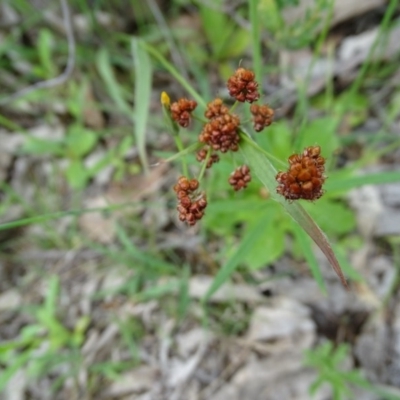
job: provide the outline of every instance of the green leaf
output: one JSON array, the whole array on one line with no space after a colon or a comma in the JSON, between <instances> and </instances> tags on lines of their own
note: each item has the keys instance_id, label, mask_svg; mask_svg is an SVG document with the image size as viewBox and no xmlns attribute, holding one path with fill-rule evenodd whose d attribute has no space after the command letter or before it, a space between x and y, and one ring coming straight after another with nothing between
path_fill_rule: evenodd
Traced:
<instances>
[{"instance_id":1,"label":"green leaf","mask_svg":"<svg viewBox=\"0 0 400 400\"><path fill-rule=\"evenodd\" d=\"M260 215L252 222L251 226L246 229L244 238L242 240L249 234L251 235L255 224L261 219L265 221L263 232L254 240L250 250L246 254L243 260L243 262L253 269L264 267L276 260L282 255L285 249L285 237L286 227L284 222L278 217L281 217L280 213L273 213L264 211L264 213ZM275 211L277 207L271 207L271 211ZM274 203L269 202L269 206Z\"/></svg>"},{"instance_id":2,"label":"green leaf","mask_svg":"<svg viewBox=\"0 0 400 400\"><path fill-rule=\"evenodd\" d=\"M110 60L109 54L106 47L102 47L97 56L96 64L100 74L105 84L109 94L121 112L127 116L132 117L132 112L131 108L128 104L123 95L123 92L119 84L114 75Z\"/></svg>"},{"instance_id":3,"label":"green leaf","mask_svg":"<svg viewBox=\"0 0 400 400\"><path fill-rule=\"evenodd\" d=\"M66 170L66 176L68 181L72 188L77 189L81 189L85 187L87 182L89 178L87 171L83 164L81 160L72 160Z\"/></svg>"},{"instance_id":4,"label":"green leaf","mask_svg":"<svg viewBox=\"0 0 400 400\"><path fill-rule=\"evenodd\" d=\"M66 143L69 155L75 158L80 158L87 154L95 145L97 141L97 137L96 133L81 126L82 125L75 124L70 127L66 139Z\"/></svg>"},{"instance_id":5,"label":"green leaf","mask_svg":"<svg viewBox=\"0 0 400 400\"><path fill-rule=\"evenodd\" d=\"M138 44L142 47L151 55L158 60L177 82L179 82L182 86L199 105L204 108L206 107L206 103L204 99L199 95L193 87L179 72L156 48L141 40Z\"/></svg>"},{"instance_id":6,"label":"green leaf","mask_svg":"<svg viewBox=\"0 0 400 400\"><path fill-rule=\"evenodd\" d=\"M262 13L263 18L262 16L261 20L265 28L273 33L278 33L282 28L284 24L280 11L280 8L283 8L280 3L275 0L260 0L259 9L260 13Z\"/></svg>"},{"instance_id":7,"label":"green leaf","mask_svg":"<svg viewBox=\"0 0 400 400\"><path fill-rule=\"evenodd\" d=\"M276 193L276 188L277 184L275 178L277 172L274 167L262 151L248 136L241 134L242 142L240 148L252 171L256 175L269 191L271 198L275 200L283 206L286 211L304 230L314 241L320 248L325 255L344 286L347 287L347 283L340 266L332 249L325 235L310 216L304 209L299 202L288 202L283 197Z\"/></svg>"},{"instance_id":8,"label":"green leaf","mask_svg":"<svg viewBox=\"0 0 400 400\"><path fill-rule=\"evenodd\" d=\"M218 58L220 52L224 43L225 34L228 30L230 34L231 32L232 26L229 26L228 20L226 16L222 12L218 11L218 7L222 7L222 3L221 0L214 0L212 9L203 3L200 7L200 15L202 23L203 28L208 42L211 47L214 57Z\"/></svg>"},{"instance_id":9,"label":"green leaf","mask_svg":"<svg viewBox=\"0 0 400 400\"><path fill-rule=\"evenodd\" d=\"M227 38L225 46L221 55L221 57L227 58L238 57L242 55L246 50L249 46L250 42L250 36L248 32L242 29L237 29L237 27L233 26L234 31L232 35Z\"/></svg>"},{"instance_id":10,"label":"green leaf","mask_svg":"<svg viewBox=\"0 0 400 400\"><path fill-rule=\"evenodd\" d=\"M123 247L125 255L126 253L129 257L135 260L140 262L132 266L139 271L143 271L150 275L158 276L161 272L162 274L171 273L176 271L176 266L150 254L139 251L136 247L132 241L128 236L125 230L118 224L116 224L116 230L117 236Z\"/></svg>"},{"instance_id":11,"label":"green leaf","mask_svg":"<svg viewBox=\"0 0 400 400\"><path fill-rule=\"evenodd\" d=\"M20 354L15 356L11 361L11 365L9 366L4 370L2 370L2 372L0 376L0 392L2 392L5 388L8 382L16 372L22 368L31 358L32 356L33 350L29 351L26 351Z\"/></svg>"},{"instance_id":12,"label":"green leaf","mask_svg":"<svg viewBox=\"0 0 400 400\"><path fill-rule=\"evenodd\" d=\"M245 258L246 254L251 250L254 241L263 233L266 221L265 219L261 219L251 232L243 239L237 247L234 253L225 264L218 272L213 281L211 285L204 296L203 301L206 302L223 284L227 282L231 275Z\"/></svg>"},{"instance_id":13,"label":"green leaf","mask_svg":"<svg viewBox=\"0 0 400 400\"><path fill-rule=\"evenodd\" d=\"M271 125L266 131L259 135L257 135L257 141L262 148L266 148L278 158L282 160L286 160L293 151L292 138L292 132L288 124L284 121Z\"/></svg>"},{"instance_id":14,"label":"green leaf","mask_svg":"<svg viewBox=\"0 0 400 400\"><path fill-rule=\"evenodd\" d=\"M49 78L53 77L56 73L55 63L53 62L54 58L52 55L52 48L53 36L50 30L44 28L39 31L38 42L38 53L42 66L46 73L46 77Z\"/></svg>"},{"instance_id":15,"label":"green leaf","mask_svg":"<svg viewBox=\"0 0 400 400\"><path fill-rule=\"evenodd\" d=\"M337 245L333 246L334 249L341 266L344 272L351 280L360 282L364 281L364 277L350 264L346 255L346 253L345 248L341 245Z\"/></svg>"},{"instance_id":16,"label":"green leaf","mask_svg":"<svg viewBox=\"0 0 400 400\"><path fill-rule=\"evenodd\" d=\"M400 171L389 171L380 173L349 177L337 178L328 179L325 185L326 190L330 192L332 191L344 192L357 187L370 184L382 184L387 183L400 182Z\"/></svg>"},{"instance_id":17,"label":"green leaf","mask_svg":"<svg viewBox=\"0 0 400 400\"><path fill-rule=\"evenodd\" d=\"M132 49L132 55L134 63L135 79L134 97L135 105L134 111L135 129L135 135L140 158L145 170L148 170L148 165L145 144L147 125L150 107L152 83L152 65L149 57L146 51L139 44L139 39L132 39L131 45Z\"/></svg>"},{"instance_id":18,"label":"green leaf","mask_svg":"<svg viewBox=\"0 0 400 400\"><path fill-rule=\"evenodd\" d=\"M327 290L324 281L319 265L318 261L316 258L310 242L310 239L300 227L298 224L293 221L292 228L295 234L297 240L301 248L306 259L311 272L320 289L322 293L327 294Z\"/></svg>"},{"instance_id":19,"label":"green leaf","mask_svg":"<svg viewBox=\"0 0 400 400\"><path fill-rule=\"evenodd\" d=\"M204 226L223 236L231 234L237 224L248 223L250 222L253 227L254 221L257 220L257 216L265 212L265 201L259 198L257 199L250 198L240 199L235 196L233 199L217 200L210 203L207 207L207 211L203 220ZM274 206L273 202L269 202L269 205ZM227 181L225 177L223 181ZM212 191L212 189L206 188Z\"/></svg>"},{"instance_id":20,"label":"green leaf","mask_svg":"<svg viewBox=\"0 0 400 400\"><path fill-rule=\"evenodd\" d=\"M304 208L307 210L324 232L337 235L341 235L349 232L355 229L356 225L356 221L354 213L351 209L342 202L321 199L316 204L308 203L304 204Z\"/></svg>"},{"instance_id":21,"label":"green leaf","mask_svg":"<svg viewBox=\"0 0 400 400\"><path fill-rule=\"evenodd\" d=\"M299 146L298 151L301 151L305 148L311 145L318 145L321 147L323 155L327 158L327 155L333 154L335 150L339 147L339 143L336 133L335 135L338 122L337 118L329 117L325 117L316 119L307 124L298 134L300 135L301 139L299 142Z\"/></svg>"},{"instance_id":22,"label":"green leaf","mask_svg":"<svg viewBox=\"0 0 400 400\"><path fill-rule=\"evenodd\" d=\"M41 139L30 136L26 136L24 143L21 149L21 152L36 155L49 155L60 156L64 155L64 143L60 141L56 141Z\"/></svg>"}]
</instances>

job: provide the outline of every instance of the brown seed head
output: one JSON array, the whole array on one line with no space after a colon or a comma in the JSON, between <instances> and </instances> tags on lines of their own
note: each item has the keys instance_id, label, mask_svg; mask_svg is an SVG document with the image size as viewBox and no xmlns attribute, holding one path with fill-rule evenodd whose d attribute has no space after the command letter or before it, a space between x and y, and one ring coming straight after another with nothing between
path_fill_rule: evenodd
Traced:
<instances>
[{"instance_id":1,"label":"brown seed head","mask_svg":"<svg viewBox=\"0 0 400 400\"><path fill-rule=\"evenodd\" d=\"M238 68L235 73L228 79L227 86L230 96L241 102L247 102L251 103L259 99L258 84L255 80L255 75L253 71L247 70L243 68Z\"/></svg>"},{"instance_id":2,"label":"brown seed head","mask_svg":"<svg viewBox=\"0 0 400 400\"><path fill-rule=\"evenodd\" d=\"M236 191L246 188L248 183L251 181L251 176L249 167L246 165L244 165L237 168L232 172L228 181L229 183L234 189Z\"/></svg>"},{"instance_id":3,"label":"brown seed head","mask_svg":"<svg viewBox=\"0 0 400 400\"><path fill-rule=\"evenodd\" d=\"M253 104L250 106L250 110L253 116L253 126L255 131L258 132L262 131L263 129L271 124L273 120L274 114L274 110L269 107L268 105L263 105Z\"/></svg>"},{"instance_id":4,"label":"brown seed head","mask_svg":"<svg viewBox=\"0 0 400 400\"><path fill-rule=\"evenodd\" d=\"M185 128L189 125L191 117L191 112L197 107L197 103L193 100L189 100L185 98L182 98L177 101L171 104L170 109L172 119L176 121L179 125Z\"/></svg>"},{"instance_id":5,"label":"brown seed head","mask_svg":"<svg viewBox=\"0 0 400 400\"><path fill-rule=\"evenodd\" d=\"M289 168L287 172L278 172L276 178L278 185L276 191L288 200L295 200L300 199L311 200L315 200L321 197L324 192L322 188L325 178L324 174L325 166L325 159L320 155L321 149L319 146L309 146L300 154L293 154L288 158Z\"/></svg>"},{"instance_id":6,"label":"brown seed head","mask_svg":"<svg viewBox=\"0 0 400 400\"><path fill-rule=\"evenodd\" d=\"M235 115L227 114L223 114L210 120L207 124L205 124L202 131L199 136L199 141L208 145L215 151L220 151L224 153L228 151L237 151L239 140L238 128L241 120Z\"/></svg>"},{"instance_id":7,"label":"brown seed head","mask_svg":"<svg viewBox=\"0 0 400 400\"><path fill-rule=\"evenodd\" d=\"M197 161L201 162L205 160L207 157L208 150L208 146L205 146L197 152L196 157ZM220 159L218 155L214 153L215 154L211 154L207 162L206 168L210 168L213 164L219 162Z\"/></svg>"},{"instance_id":8,"label":"brown seed head","mask_svg":"<svg viewBox=\"0 0 400 400\"><path fill-rule=\"evenodd\" d=\"M224 105L222 100L219 98L217 98L207 104L207 107L205 113L205 117L208 119L212 119L228 113L229 111L228 107Z\"/></svg>"},{"instance_id":9,"label":"brown seed head","mask_svg":"<svg viewBox=\"0 0 400 400\"><path fill-rule=\"evenodd\" d=\"M196 192L199 186L199 183L197 179L192 179L190 180L186 177L179 177L177 184L174 185L174 190L177 194L178 201L177 210L179 214L179 218L181 221L185 221L191 226L195 224L199 220L203 217L205 209L207 205L206 197L204 193L196 194Z\"/></svg>"}]
</instances>

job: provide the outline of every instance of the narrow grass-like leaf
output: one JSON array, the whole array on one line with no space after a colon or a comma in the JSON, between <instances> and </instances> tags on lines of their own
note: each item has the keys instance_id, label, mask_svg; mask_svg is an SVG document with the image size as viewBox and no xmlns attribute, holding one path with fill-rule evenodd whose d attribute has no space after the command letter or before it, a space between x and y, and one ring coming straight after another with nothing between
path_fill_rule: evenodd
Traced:
<instances>
[{"instance_id":1,"label":"narrow grass-like leaf","mask_svg":"<svg viewBox=\"0 0 400 400\"><path fill-rule=\"evenodd\" d=\"M250 23L251 28L253 61L256 78L261 83L262 69L262 55L261 48L262 40L260 36L260 19L259 0L249 0L249 13L251 24Z\"/></svg>"},{"instance_id":2,"label":"narrow grass-like leaf","mask_svg":"<svg viewBox=\"0 0 400 400\"><path fill-rule=\"evenodd\" d=\"M314 221L298 202L288 202L283 197L276 193L276 188L277 184L275 178L277 172L272 164L252 140L247 136L242 133L242 143L240 148L252 171L256 175L269 191L271 197L282 205L286 211L304 230L314 241L320 248L325 255L344 286L347 288L347 283L336 257L325 235Z\"/></svg>"},{"instance_id":3,"label":"narrow grass-like leaf","mask_svg":"<svg viewBox=\"0 0 400 400\"><path fill-rule=\"evenodd\" d=\"M198 94L192 86L179 72L173 65L166 60L158 50L143 41L140 41L139 44L141 46L151 55L162 64L167 71L172 75L174 79L181 84L183 88L187 91L198 104L205 108L206 104L205 100Z\"/></svg>"},{"instance_id":4,"label":"narrow grass-like leaf","mask_svg":"<svg viewBox=\"0 0 400 400\"><path fill-rule=\"evenodd\" d=\"M74 215L78 216L82 214L94 212L104 212L122 209L125 208L137 206L139 204L136 202L128 202L128 203L113 205L105 207L94 208L88 209L81 209L55 212L51 213L24 218L2 224L0 224L0 231L4 230L37 223L42 223L50 220L57 219L67 216Z\"/></svg>"},{"instance_id":5,"label":"narrow grass-like leaf","mask_svg":"<svg viewBox=\"0 0 400 400\"><path fill-rule=\"evenodd\" d=\"M299 244L300 244L302 250L308 264L310 270L322 293L327 294L326 286L317 260L313 251L309 238L305 234L298 224L293 221L293 229Z\"/></svg>"},{"instance_id":6,"label":"narrow grass-like leaf","mask_svg":"<svg viewBox=\"0 0 400 400\"><path fill-rule=\"evenodd\" d=\"M377 184L391 183L400 181L400 171L389 171L380 173L363 175L360 176L348 177L335 180L327 180L325 187L327 191L342 191L344 192L354 188L359 187L364 185Z\"/></svg>"},{"instance_id":7,"label":"narrow grass-like leaf","mask_svg":"<svg viewBox=\"0 0 400 400\"><path fill-rule=\"evenodd\" d=\"M167 163L178 159L181 157L192 153L203 146L203 144L199 142L196 142L183 150L164 160L161 161Z\"/></svg>"},{"instance_id":8,"label":"narrow grass-like leaf","mask_svg":"<svg viewBox=\"0 0 400 400\"><path fill-rule=\"evenodd\" d=\"M153 285L143 290L135 296L135 300L139 302L143 302L152 300L159 299L167 295L176 295L179 289L180 282L176 280L172 280L165 283Z\"/></svg>"},{"instance_id":9,"label":"narrow grass-like leaf","mask_svg":"<svg viewBox=\"0 0 400 400\"><path fill-rule=\"evenodd\" d=\"M32 357L34 350L29 350L17 355L13 355L11 364L6 368L2 372L0 379L0 392L2 392L13 375L25 365Z\"/></svg>"},{"instance_id":10,"label":"narrow grass-like leaf","mask_svg":"<svg viewBox=\"0 0 400 400\"><path fill-rule=\"evenodd\" d=\"M205 295L202 301L206 302L229 278L243 260L246 254L250 250L253 245L253 243L262 233L264 229L266 222L265 218L261 217L259 222L254 228L246 237L242 239L239 245L234 253L231 257L220 270L219 270L212 283ZM267 218L270 218L269 214Z\"/></svg>"},{"instance_id":11,"label":"narrow grass-like leaf","mask_svg":"<svg viewBox=\"0 0 400 400\"><path fill-rule=\"evenodd\" d=\"M118 224L116 224L116 232L119 239L124 248L125 252L131 256L134 259L143 263L143 266L147 265L149 267L147 269L141 268L144 272L153 273L155 272L160 273L172 273L176 271L176 267L173 265L163 260L150 255L140 251L136 247L128 236L123 228Z\"/></svg>"},{"instance_id":12,"label":"narrow grass-like leaf","mask_svg":"<svg viewBox=\"0 0 400 400\"><path fill-rule=\"evenodd\" d=\"M135 107L134 108L135 133L139 155L145 171L148 171L148 164L145 146L146 138L146 129L149 115L151 94L152 82L152 65L147 52L139 44L139 39L132 39L131 45L134 64L135 77L134 100Z\"/></svg>"},{"instance_id":13,"label":"narrow grass-like leaf","mask_svg":"<svg viewBox=\"0 0 400 400\"><path fill-rule=\"evenodd\" d=\"M109 94L122 113L129 117L132 117L132 112L131 108L126 101L123 96L120 86L115 77L112 69L110 60L108 52L106 48L102 48L99 52L97 56L97 67L102 78L108 90Z\"/></svg>"}]
</instances>

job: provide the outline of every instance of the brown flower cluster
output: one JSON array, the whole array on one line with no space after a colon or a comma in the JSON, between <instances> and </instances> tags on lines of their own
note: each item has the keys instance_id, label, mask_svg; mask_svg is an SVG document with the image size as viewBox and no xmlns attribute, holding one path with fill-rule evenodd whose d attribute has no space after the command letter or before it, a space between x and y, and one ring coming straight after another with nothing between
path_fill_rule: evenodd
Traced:
<instances>
[{"instance_id":1,"label":"brown flower cluster","mask_svg":"<svg viewBox=\"0 0 400 400\"><path fill-rule=\"evenodd\" d=\"M176 121L180 126L185 128L189 126L190 121L191 117L191 112L193 112L197 106L197 102L193 100L189 100L185 98L181 98L176 102L172 103L170 107L171 115L172 119Z\"/></svg>"},{"instance_id":2,"label":"brown flower cluster","mask_svg":"<svg viewBox=\"0 0 400 400\"><path fill-rule=\"evenodd\" d=\"M250 168L246 164L235 169L236 170L231 173L228 183L233 187L235 191L238 191L247 187L248 184L251 180Z\"/></svg>"},{"instance_id":3,"label":"brown flower cluster","mask_svg":"<svg viewBox=\"0 0 400 400\"><path fill-rule=\"evenodd\" d=\"M322 149L318 146L311 146L304 149L303 154L293 154L288 158L289 168L287 172L278 172L276 179L278 183L277 192L289 200L305 199L306 200L315 200L320 198L324 192L322 188L324 182L326 178L324 175L325 167L325 158L320 155Z\"/></svg>"},{"instance_id":4,"label":"brown flower cluster","mask_svg":"<svg viewBox=\"0 0 400 400\"><path fill-rule=\"evenodd\" d=\"M258 132L262 131L264 128L272 124L273 119L274 115L274 110L267 105L263 105L253 104L250 107L250 112L252 113L253 117L253 126L255 131Z\"/></svg>"},{"instance_id":5,"label":"brown flower cluster","mask_svg":"<svg viewBox=\"0 0 400 400\"><path fill-rule=\"evenodd\" d=\"M205 115L210 121L204 125L203 129L199 136L199 141L208 145L214 150L224 153L228 151L237 151L240 138L238 132L240 121L238 116L230 114L227 107L223 105L221 99L216 99L209 103L205 112Z\"/></svg>"},{"instance_id":6,"label":"brown flower cluster","mask_svg":"<svg viewBox=\"0 0 400 400\"><path fill-rule=\"evenodd\" d=\"M210 149L206 146L205 146L197 152L196 157L197 161L201 162L205 160L206 160L208 151ZM206 168L210 168L213 164L219 162L220 159L218 154L212 153L207 161L207 163Z\"/></svg>"},{"instance_id":7,"label":"brown flower cluster","mask_svg":"<svg viewBox=\"0 0 400 400\"><path fill-rule=\"evenodd\" d=\"M253 71L247 70L243 68L238 68L233 76L228 79L227 86L230 96L234 98L240 102L247 102L251 103L259 99L258 84L255 80L255 75Z\"/></svg>"},{"instance_id":8,"label":"brown flower cluster","mask_svg":"<svg viewBox=\"0 0 400 400\"><path fill-rule=\"evenodd\" d=\"M217 98L207 104L204 114L207 120L198 137L200 145L196 155L197 161L206 163L205 168L210 168L220 160L221 153L238 152L241 135L240 119L237 115L233 114L220 98ZM179 213L179 219L190 225L194 224L203 217L207 202L205 194L198 192L199 182L195 179L189 179L182 176L174 187L178 200L177 209ZM230 96L238 102L255 103L260 97L254 72L239 67L226 83ZM161 103L166 111L170 113L169 119L178 122L170 125L174 134L178 134L177 124L185 128L189 126L193 112L197 106L196 101L182 98L172 104L167 93L163 92L161 96ZM259 132L271 124L274 116L274 111L267 105L251 104L250 108L253 118L253 124L255 131ZM251 180L250 168L244 164L231 173L228 183L237 191L246 188ZM288 194L290 198L294 198L287 190L279 189ZM288 182L281 177L283 187ZM203 176L203 168L199 176Z\"/></svg>"},{"instance_id":9,"label":"brown flower cluster","mask_svg":"<svg viewBox=\"0 0 400 400\"><path fill-rule=\"evenodd\" d=\"M207 205L207 200L205 194L203 193L196 195L196 192L199 186L198 180L194 179L189 180L189 179L183 176L178 179L177 183L174 187L174 191L176 192L178 200L179 200L178 204L177 209L179 213L179 220L187 222L189 226L195 225L197 221L201 219L204 215L204 211Z\"/></svg>"}]
</instances>

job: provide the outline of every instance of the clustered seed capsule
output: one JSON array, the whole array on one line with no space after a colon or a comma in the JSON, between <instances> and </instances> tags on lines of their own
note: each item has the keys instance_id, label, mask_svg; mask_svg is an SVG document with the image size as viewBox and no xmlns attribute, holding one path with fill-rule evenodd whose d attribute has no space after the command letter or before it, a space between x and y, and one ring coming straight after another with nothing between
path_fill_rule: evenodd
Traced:
<instances>
[{"instance_id":1,"label":"clustered seed capsule","mask_svg":"<svg viewBox=\"0 0 400 400\"><path fill-rule=\"evenodd\" d=\"M199 220L203 217L205 209L207 205L207 201L205 193L201 193L196 196L196 191L199 187L199 183L197 179L192 179L190 180L183 176L178 179L177 183L173 188L176 193L177 197L179 201L178 204L177 209L179 213L179 217L180 221L186 221L189 226L193 226Z\"/></svg>"},{"instance_id":2,"label":"clustered seed capsule","mask_svg":"<svg viewBox=\"0 0 400 400\"><path fill-rule=\"evenodd\" d=\"M299 199L312 200L320 199L324 192L322 188L326 178L324 175L325 169L325 158L320 155L321 149L319 146L311 146L304 149L303 154L293 154L288 158L289 168L287 172L278 172L276 179L278 183L277 192L282 195L288 200L295 200Z\"/></svg>"},{"instance_id":3,"label":"clustered seed capsule","mask_svg":"<svg viewBox=\"0 0 400 400\"><path fill-rule=\"evenodd\" d=\"M221 99L216 99L208 104L204 115L211 120L204 125L203 129L199 136L199 141L208 145L215 151L219 151L225 153L228 151L238 151L239 136L238 131L240 120L237 116L229 113L227 107L223 105Z\"/></svg>"},{"instance_id":4,"label":"clustered seed capsule","mask_svg":"<svg viewBox=\"0 0 400 400\"><path fill-rule=\"evenodd\" d=\"M218 98L217 98L207 104L207 106L206 110L204 114L206 118L211 120L212 119L229 113L229 110L227 106L223 104L223 103L222 99Z\"/></svg>"},{"instance_id":5,"label":"clustered seed capsule","mask_svg":"<svg viewBox=\"0 0 400 400\"><path fill-rule=\"evenodd\" d=\"M234 189L236 191L246 188L251 179L250 169L246 164L235 169L231 174L228 182Z\"/></svg>"},{"instance_id":6,"label":"clustered seed capsule","mask_svg":"<svg viewBox=\"0 0 400 400\"><path fill-rule=\"evenodd\" d=\"M229 109L219 97L207 104L204 115L208 119L197 139L201 144L196 156L198 162L206 162L205 168L209 168L220 160L220 153L235 152L239 150L240 134L240 120L238 116L230 113ZM323 175L324 169L323 164L324 160L315 149L310 147L305 150L300 156L294 155L289 158L290 167L288 172L280 172L276 178L279 184L277 192L283 195L290 200L302 198L312 200L322 195L322 185L325 179ZM186 177L180 177L174 188L178 201L177 209L179 213L179 219L191 226L203 217L207 202L205 192L198 192L199 182L195 179L190 180ZM236 101L253 103L259 99L260 95L254 72L241 67L227 80L227 86L229 93ZM197 107L196 101L182 98L171 104L169 97L164 91L161 96L161 102L165 110L169 110L172 120L176 121L181 127L187 128L191 121L192 113ZM259 132L272 123L275 112L267 105L251 104L250 108L253 118L253 124L255 131ZM247 165L243 165L231 173L229 183L236 191L246 188L251 179L250 169Z\"/></svg>"},{"instance_id":7,"label":"clustered seed capsule","mask_svg":"<svg viewBox=\"0 0 400 400\"><path fill-rule=\"evenodd\" d=\"M236 70L235 74L228 79L227 86L230 96L234 98L240 102L247 102L251 103L259 99L258 84L255 80L255 76L254 72L242 68Z\"/></svg>"},{"instance_id":8,"label":"clustered seed capsule","mask_svg":"<svg viewBox=\"0 0 400 400\"><path fill-rule=\"evenodd\" d=\"M250 107L250 112L252 113L253 117L253 126L255 131L258 132L262 131L263 129L271 124L273 120L274 114L274 110L267 105L263 105L253 104Z\"/></svg>"},{"instance_id":9,"label":"clustered seed capsule","mask_svg":"<svg viewBox=\"0 0 400 400\"><path fill-rule=\"evenodd\" d=\"M204 147L197 152L196 157L197 161L201 162L205 160L207 157L208 150L209 150L207 146ZM207 161L206 168L210 168L213 164L219 162L220 158L219 159L219 155L214 153L213 155L212 153Z\"/></svg>"},{"instance_id":10,"label":"clustered seed capsule","mask_svg":"<svg viewBox=\"0 0 400 400\"><path fill-rule=\"evenodd\" d=\"M197 106L197 102L193 100L189 100L185 98L181 98L176 102L172 103L170 107L171 115L172 119L176 121L179 125L185 128L189 125L191 117L191 112L194 111Z\"/></svg>"}]
</instances>

